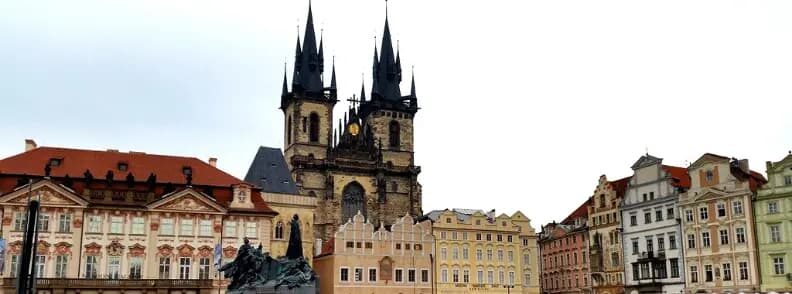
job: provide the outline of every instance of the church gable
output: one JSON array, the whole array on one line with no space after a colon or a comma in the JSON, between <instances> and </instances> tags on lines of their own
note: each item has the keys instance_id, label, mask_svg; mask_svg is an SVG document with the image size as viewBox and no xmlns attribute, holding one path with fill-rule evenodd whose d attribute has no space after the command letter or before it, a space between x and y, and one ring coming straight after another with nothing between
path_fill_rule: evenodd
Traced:
<instances>
[{"instance_id":1,"label":"church gable","mask_svg":"<svg viewBox=\"0 0 792 294\"><path fill-rule=\"evenodd\" d=\"M29 198L40 200L41 206L70 207L87 207L88 202L73 192L59 185L48 180L43 180L32 184L33 186L26 185L21 187L10 193L0 197L0 203L12 205L27 205Z\"/></svg>"},{"instance_id":2,"label":"church gable","mask_svg":"<svg viewBox=\"0 0 792 294\"><path fill-rule=\"evenodd\" d=\"M154 210L181 211L211 213L225 213L226 210L207 196L189 188L169 195L148 205L148 208Z\"/></svg>"}]
</instances>

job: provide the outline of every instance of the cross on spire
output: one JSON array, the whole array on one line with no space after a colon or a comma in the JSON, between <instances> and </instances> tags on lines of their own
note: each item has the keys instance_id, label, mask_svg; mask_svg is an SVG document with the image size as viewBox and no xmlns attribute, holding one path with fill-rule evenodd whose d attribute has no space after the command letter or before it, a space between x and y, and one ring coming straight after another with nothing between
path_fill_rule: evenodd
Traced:
<instances>
[{"instance_id":1,"label":"cross on spire","mask_svg":"<svg viewBox=\"0 0 792 294\"><path fill-rule=\"evenodd\" d=\"M353 108L356 108L357 106L361 101L362 100L357 99L354 93L351 98L347 99L348 102L350 102Z\"/></svg>"}]
</instances>

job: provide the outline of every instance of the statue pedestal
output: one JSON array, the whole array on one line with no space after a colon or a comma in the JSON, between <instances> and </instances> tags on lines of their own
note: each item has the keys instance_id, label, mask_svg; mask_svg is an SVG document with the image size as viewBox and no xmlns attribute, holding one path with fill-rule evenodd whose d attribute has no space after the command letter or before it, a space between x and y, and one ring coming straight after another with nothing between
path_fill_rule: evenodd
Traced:
<instances>
[{"instance_id":1,"label":"statue pedestal","mask_svg":"<svg viewBox=\"0 0 792 294\"><path fill-rule=\"evenodd\" d=\"M308 285L292 289L288 289L285 287L281 287L277 290L273 287L268 286L256 287L251 289L228 291L227 294L289 294L319 294L319 289L314 285Z\"/></svg>"}]
</instances>

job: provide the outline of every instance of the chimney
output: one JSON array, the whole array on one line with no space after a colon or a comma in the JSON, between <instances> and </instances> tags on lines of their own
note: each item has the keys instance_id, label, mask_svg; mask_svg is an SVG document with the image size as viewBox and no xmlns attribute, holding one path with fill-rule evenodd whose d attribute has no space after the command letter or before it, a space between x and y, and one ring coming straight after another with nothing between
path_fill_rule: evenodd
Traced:
<instances>
[{"instance_id":1,"label":"chimney","mask_svg":"<svg viewBox=\"0 0 792 294\"><path fill-rule=\"evenodd\" d=\"M217 158L211 157L210 157L208 161L209 164L213 167L217 167Z\"/></svg>"},{"instance_id":2,"label":"chimney","mask_svg":"<svg viewBox=\"0 0 792 294\"><path fill-rule=\"evenodd\" d=\"M25 152L35 149L38 147L36 143L33 139L26 139L25 142Z\"/></svg>"},{"instance_id":3,"label":"chimney","mask_svg":"<svg viewBox=\"0 0 792 294\"><path fill-rule=\"evenodd\" d=\"M314 246L314 255L320 255L322 252L322 245L323 247L322 239L317 238L315 241Z\"/></svg>"},{"instance_id":4,"label":"chimney","mask_svg":"<svg viewBox=\"0 0 792 294\"><path fill-rule=\"evenodd\" d=\"M738 160L738 166L741 170L747 174L750 174L748 159L740 159L742 160Z\"/></svg>"}]
</instances>

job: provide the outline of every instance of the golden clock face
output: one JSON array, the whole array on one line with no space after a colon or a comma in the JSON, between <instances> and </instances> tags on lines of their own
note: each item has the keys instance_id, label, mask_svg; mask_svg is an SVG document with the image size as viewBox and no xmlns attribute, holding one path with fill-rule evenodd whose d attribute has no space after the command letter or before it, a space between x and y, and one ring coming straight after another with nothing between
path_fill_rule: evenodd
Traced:
<instances>
[{"instance_id":1,"label":"golden clock face","mask_svg":"<svg viewBox=\"0 0 792 294\"><path fill-rule=\"evenodd\" d=\"M353 136L357 136L359 134L360 128L358 124L354 123L353 123L349 125L349 131Z\"/></svg>"}]
</instances>

